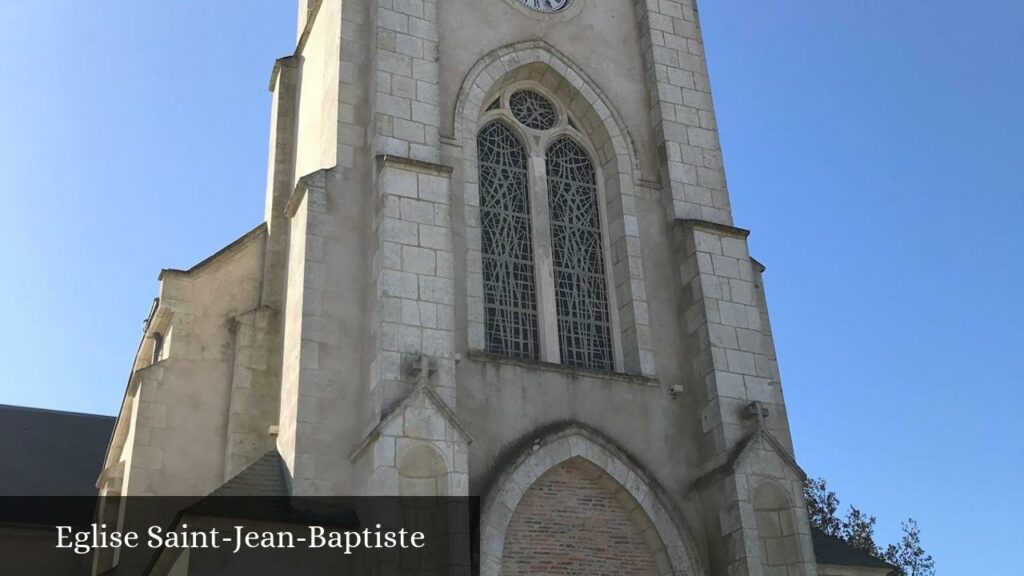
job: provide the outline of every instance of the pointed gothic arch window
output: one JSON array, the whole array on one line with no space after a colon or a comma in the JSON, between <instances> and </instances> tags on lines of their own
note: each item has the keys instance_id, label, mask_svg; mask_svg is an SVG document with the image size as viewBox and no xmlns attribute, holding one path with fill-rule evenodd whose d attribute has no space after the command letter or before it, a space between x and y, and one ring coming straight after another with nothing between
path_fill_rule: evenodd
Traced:
<instances>
[{"instance_id":1,"label":"pointed gothic arch window","mask_svg":"<svg viewBox=\"0 0 1024 576\"><path fill-rule=\"evenodd\" d=\"M491 121L478 134L479 183L481 204L480 209L486 340L487 350L493 353L534 360L539 357L536 282L534 267L526 150L513 131L501 121Z\"/></svg>"},{"instance_id":2,"label":"pointed gothic arch window","mask_svg":"<svg viewBox=\"0 0 1024 576\"><path fill-rule=\"evenodd\" d=\"M608 371L615 369L613 327L601 214L601 194L598 171L570 114L555 99L522 85L505 90L486 108L477 139L485 342L488 352L514 357L543 360L581 368Z\"/></svg>"},{"instance_id":3,"label":"pointed gothic arch window","mask_svg":"<svg viewBox=\"0 0 1024 576\"><path fill-rule=\"evenodd\" d=\"M546 154L547 184L550 213L555 290L561 359L563 364L601 370L613 370L612 343L598 193L595 168L584 148L569 137L562 136L549 146Z\"/></svg>"}]
</instances>

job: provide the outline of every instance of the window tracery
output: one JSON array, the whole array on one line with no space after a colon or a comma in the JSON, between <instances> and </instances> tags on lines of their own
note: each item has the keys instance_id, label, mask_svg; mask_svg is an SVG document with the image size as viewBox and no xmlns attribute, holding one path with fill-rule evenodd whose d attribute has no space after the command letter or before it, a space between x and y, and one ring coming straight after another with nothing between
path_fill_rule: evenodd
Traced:
<instances>
[{"instance_id":1,"label":"window tracery","mask_svg":"<svg viewBox=\"0 0 1024 576\"><path fill-rule=\"evenodd\" d=\"M593 164L582 147L567 136L554 141L547 151L547 181L550 212L555 289L561 356L562 364L601 370L613 369L611 322L609 317L596 174Z\"/></svg>"},{"instance_id":2,"label":"window tracery","mask_svg":"<svg viewBox=\"0 0 1024 576\"><path fill-rule=\"evenodd\" d=\"M507 97L495 100L505 106L488 106L484 123L477 140L481 205L480 209L486 344L488 352L521 358L557 360L566 365L597 370L615 370L612 323L601 219L600 197L597 170L586 147L569 136L575 129L572 119L547 97L529 88L507 92ZM530 135L525 146L510 126L516 121ZM550 299L538 298L538 281L555 284L544 292ZM547 341L558 340L545 357L541 334L548 334ZM534 246L533 237L547 238L551 239ZM531 206L531 190L535 201L547 207Z\"/></svg>"},{"instance_id":3,"label":"window tracery","mask_svg":"<svg viewBox=\"0 0 1024 576\"><path fill-rule=\"evenodd\" d=\"M558 118L554 105L545 97L532 90L521 90L512 94L509 99L509 107L514 117L525 127L535 130L551 130L555 125Z\"/></svg>"},{"instance_id":4,"label":"window tracery","mask_svg":"<svg viewBox=\"0 0 1024 576\"><path fill-rule=\"evenodd\" d=\"M489 352L523 358L534 359L538 357L538 327L529 194L527 186L527 162L526 151L512 130L498 120L484 126L478 137L481 206L480 210L487 348Z\"/></svg>"}]
</instances>

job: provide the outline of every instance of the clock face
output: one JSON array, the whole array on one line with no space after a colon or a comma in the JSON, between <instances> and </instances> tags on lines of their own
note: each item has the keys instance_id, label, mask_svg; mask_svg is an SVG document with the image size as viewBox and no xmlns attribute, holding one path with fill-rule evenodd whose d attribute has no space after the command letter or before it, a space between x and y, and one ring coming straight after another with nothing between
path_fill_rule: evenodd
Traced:
<instances>
[{"instance_id":1,"label":"clock face","mask_svg":"<svg viewBox=\"0 0 1024 576\"><path fill-rule=\"evenodd\" d=\"M518 0L524 5L532 9L543 12L556 12L562 10L570 4L572 0Z\"/></svg>"}]
</instances>

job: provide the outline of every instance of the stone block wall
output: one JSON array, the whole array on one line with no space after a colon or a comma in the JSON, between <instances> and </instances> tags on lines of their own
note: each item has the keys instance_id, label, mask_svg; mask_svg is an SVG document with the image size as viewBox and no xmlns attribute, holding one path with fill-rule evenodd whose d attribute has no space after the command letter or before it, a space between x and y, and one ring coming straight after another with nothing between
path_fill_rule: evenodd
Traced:
<instances>
[{"instance_id":1,"label":"stone block wall","mask_svg":"<svg viewBox=\"0 0 1024 576\"><path fill-rule=\"evenodd\" d=\"M289 260L289 297L285 312L284 361L279 448L291 471L293 492L302 495L318 495L344 493L352 487L344 447L339 446L339 439L355 440L360 430L359 410L367 382L367 373L362 366L367 314L364 309L366 276L352 272L364 266L365 232L360 226L365 199L343 188L337 170L316 172L303 178L290 205L289 213L292 223L291 253Z\"/></svg>"},{"instance_id":2,"label":"stone block wall","mask_svg":"<svg viewBox=\"0 0 1024 576\"><path fill-rule=\"evenodd\" d=\"M228 480L256 461L275 446L280 400L280 388L276 366L278 314L273 308L261 307L234 319L234 345L225 455L224 481Z\"/></svg>"},{"instance_id":3,"label":"stone block wall","mask_svg":"<svg viewBox=\"0 0 1024 576\"><path fill-rule=\"evenodd\" d=\"M704 438L702 449L705 459L713 460L739 443L749 433L744 421L744 409L754 401L770 406L768 425L787 446L790 441L783 410L771 410L782 406L782 396L777 367L763 305L758 266L749 256L745 230L698 221L680 221L675 224L676 252L682 289L682 317L685 353L691 364L690 381L692 398L702 409L701 427Z\"/></svg>"},{"instance_id":4,"label":"stone block wall","mask_svg":"<svg viewBox=\"0 0 1024 576\"><path fill-rule=\"evenodd\" d=\"M661 172L664 202L670 219L693 219L728 225L733 223L727 188L697 8L694 0L635 0L638 20L642 31L648 90L651 100L650 118L661 157Z\"/></svg>"},{"instance_id":5,"label":"stone block wall","mask_svg":"<svg viewBox=\"0 0 1024 576\"><path fill-rule=\"evenodd\" d=\"M360 494L371 496L465 496L469 494L468 473L468 440L464 431L453 418L451 412L432 394L421 388L415 391L377 426L364 443L352 454L351 459L366 475Z\"/></svg>"},{"instance_id":6,"label":"stone block wall","mask_svg":"<svg viewBox=\"0 0 1024 576\"><path fill-rule=\"evenodd\" d=\"M373 148L375 155L391 155L435 163L440 161L440 125L437 8L437 0L373 0L375 13L373 19L376 32L374 51L374 141Z\"/></svg>"},{"instance_id":7,"label":"stone block wall","mask_svg":"<svg viewBox=\"0 0 1024 576\"><path fill-rule=\"evenodd\" d=\"M375 301L370 329L374 343L370 382L374 413L377 419L409 393L413 386L405 374L421 355L431 358L438 370L433 384L441 398L451 406L455 407L454 376L454 279L452 237L450 225L450 170L444 167L403 158L386 156L380 158L375 205L379 208L374 226L373 278L375 283Z\"/></svg>"}]
</instances>

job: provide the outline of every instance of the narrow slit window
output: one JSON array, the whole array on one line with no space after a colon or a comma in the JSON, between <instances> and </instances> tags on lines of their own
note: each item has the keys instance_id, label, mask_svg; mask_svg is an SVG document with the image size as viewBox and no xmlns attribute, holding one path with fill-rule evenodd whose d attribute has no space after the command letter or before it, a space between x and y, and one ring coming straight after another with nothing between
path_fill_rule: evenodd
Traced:
<instances>
[{"instance_id":1,"label":"narrow slit window","mask_svg":"<svg viewBox=\"0 0 1024 576\"><path fill-rule=\"evenodd\" d=\"M478 151L481 231L486 343L488 352L526 359L539 358L537 305L526 150L513 131L503 123L496 121L486 125L478 134Z\"/></svg>"}]
</instances>

